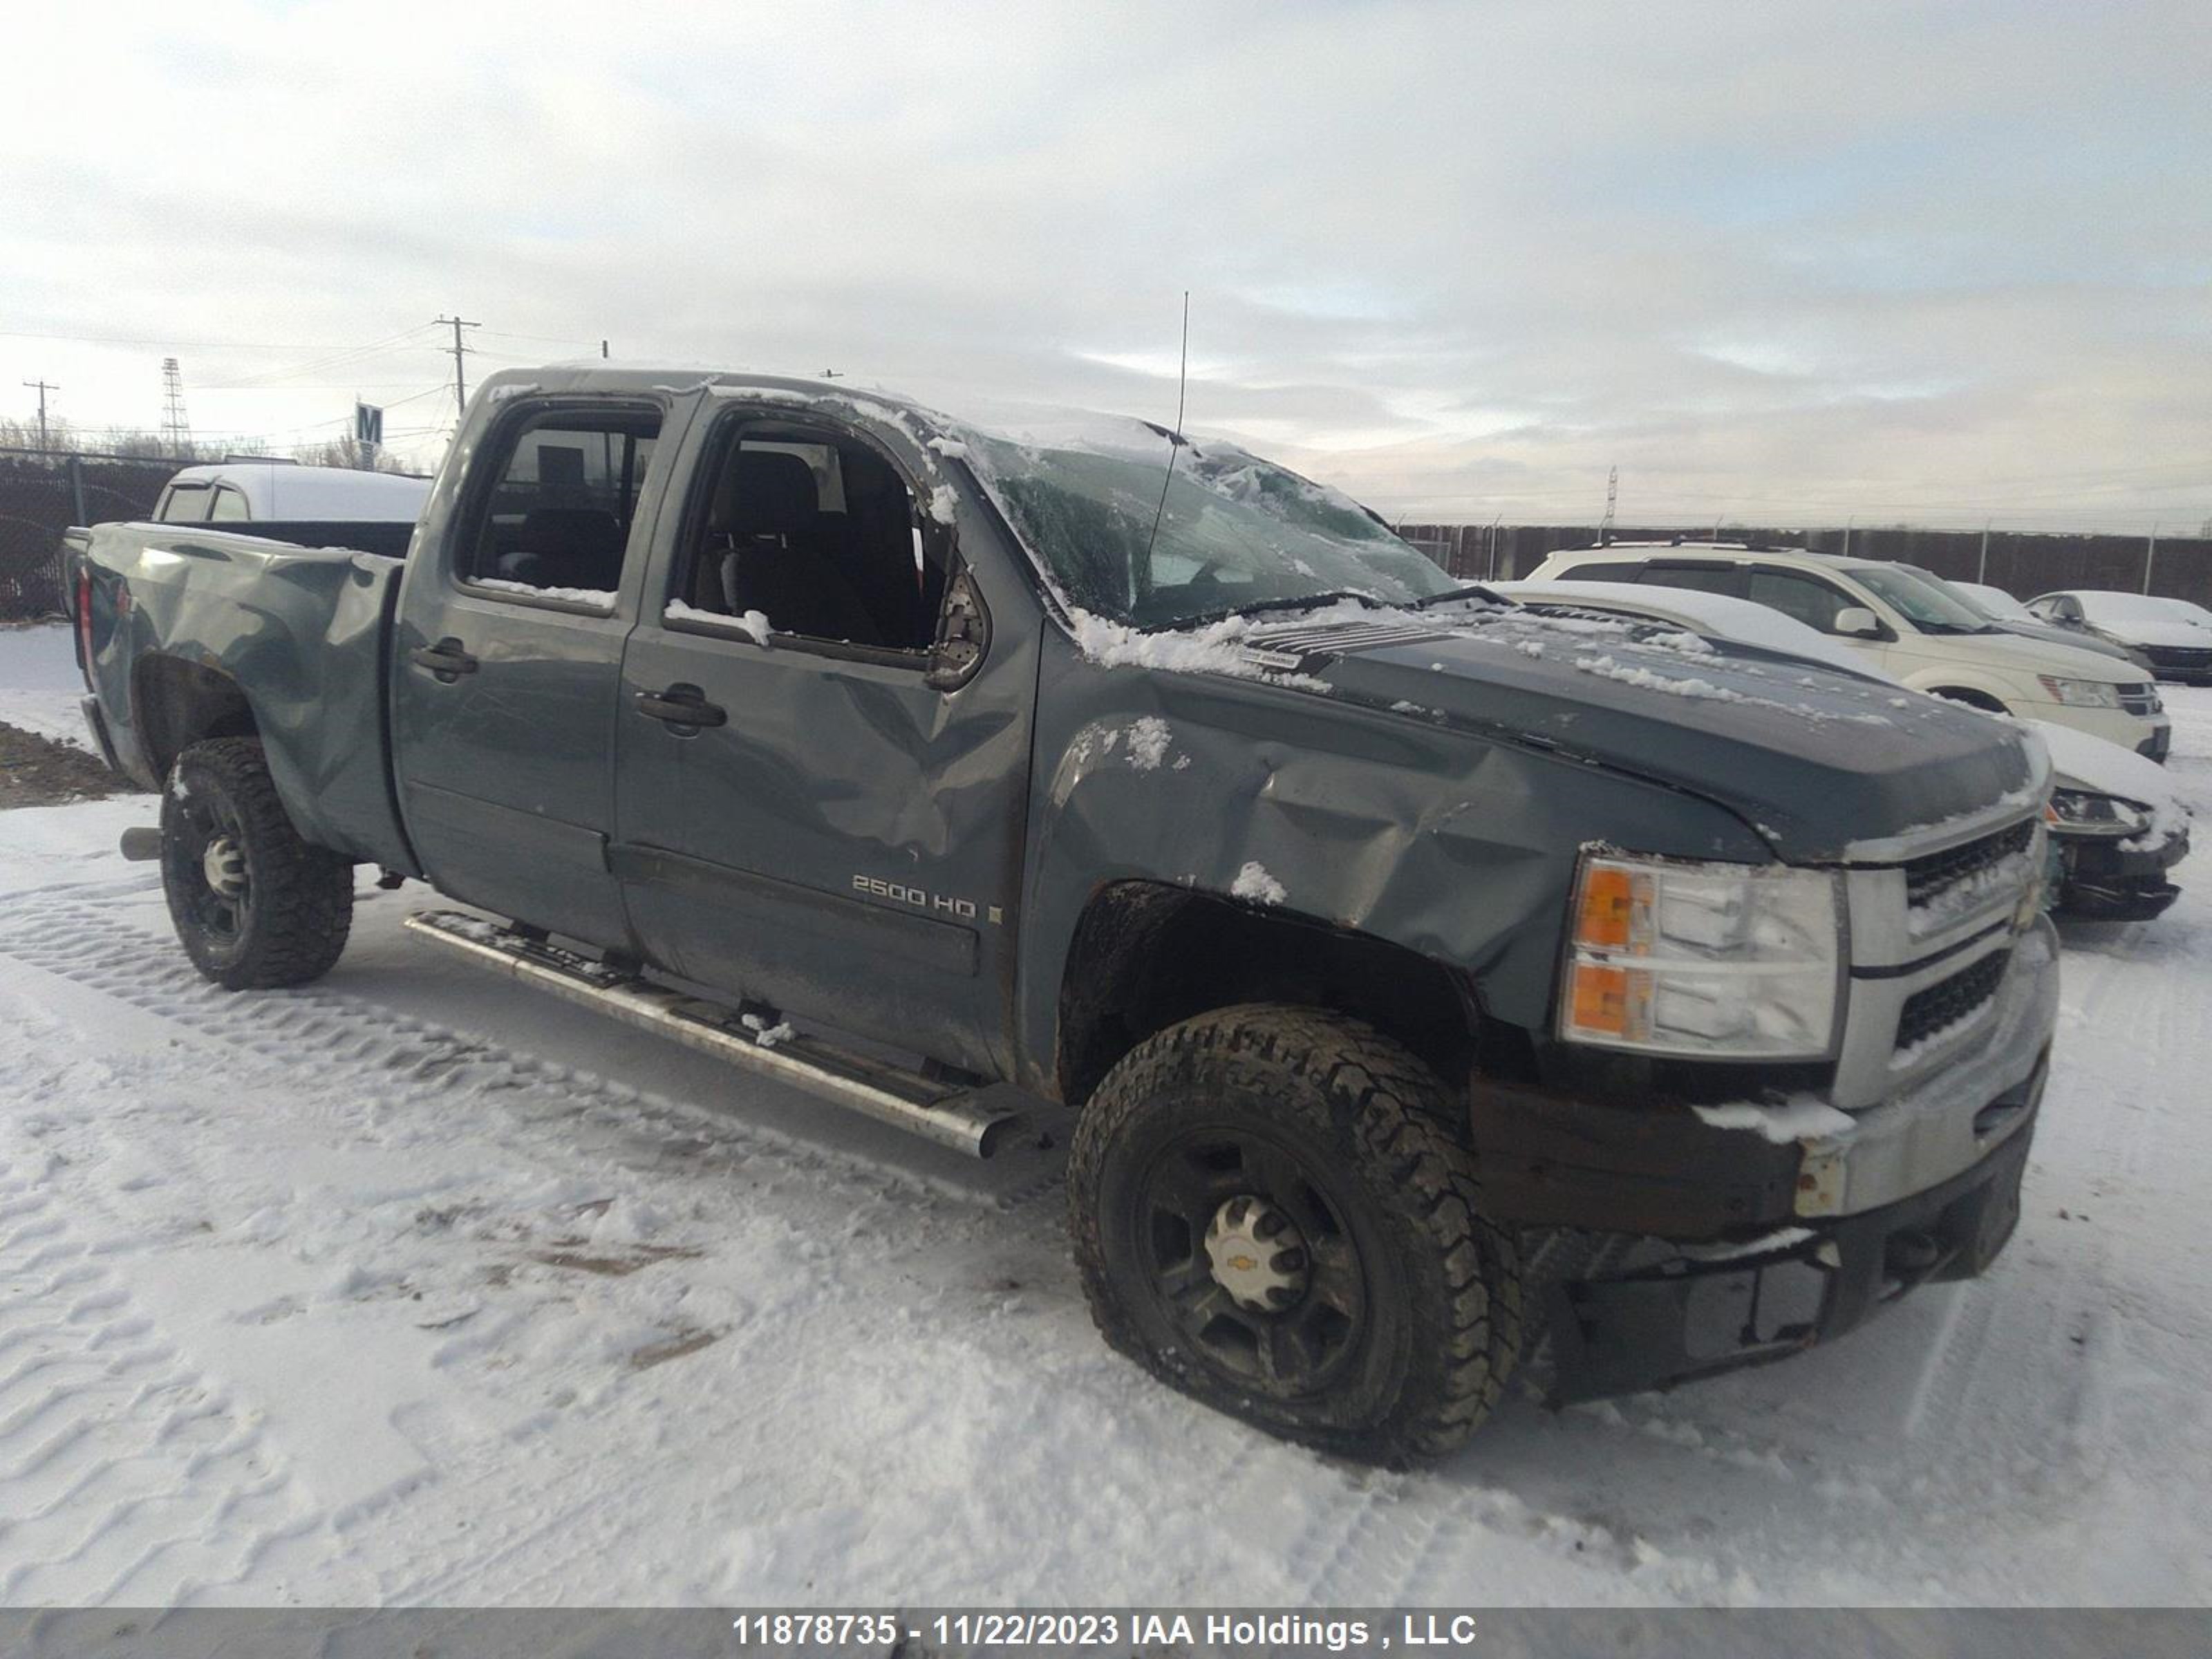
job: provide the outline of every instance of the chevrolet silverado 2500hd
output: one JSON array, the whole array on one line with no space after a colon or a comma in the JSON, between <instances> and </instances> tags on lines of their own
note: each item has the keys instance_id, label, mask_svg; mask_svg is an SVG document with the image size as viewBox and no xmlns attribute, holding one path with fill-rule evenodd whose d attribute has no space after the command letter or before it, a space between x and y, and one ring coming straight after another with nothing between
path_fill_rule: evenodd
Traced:
<instances>
[{"instance_id":1,"label":"chevrolet silverado 2500hd","mask_svg":"<svg viewBox=\"0 0 2212 1659\"><path fill-rule=\"evenodd\" d=\"M1623 620L1544 617L1449 580L1352 501L1239 450L1133 421L1018 414L965 419L807 380L574 367L494 376L474 399L404 560L185 526L118 524L74 533L73 591L92 727L114 764L164 793L156 853L178 935L202 974L234 989L302 983L337 961L361 865L416 880L494 917L429 910L409 926L484 965L977 1153L1042 1100L1073 1110L1069 1207L1081 1279L1103 1334L1176 1388L1279 1432L1363 1455L1396 1459L1449 1449L1482 1420L1525 1348L1540 1351L1557 1400L1660 1385L1797 1352L1923 1281L1978 1274L2011 1233L2056 1017L2056 947L2038 901L2046 763L2002 723L1771 653Z\"/></svg>"}]
</instances>

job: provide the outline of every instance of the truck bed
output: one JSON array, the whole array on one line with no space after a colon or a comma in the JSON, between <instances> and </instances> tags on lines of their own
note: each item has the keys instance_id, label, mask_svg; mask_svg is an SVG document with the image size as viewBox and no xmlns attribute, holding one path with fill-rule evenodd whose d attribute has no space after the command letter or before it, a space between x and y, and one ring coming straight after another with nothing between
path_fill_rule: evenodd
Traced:
<instances>
[{"instance_id":1,"label":"truck bed","mask_svg":"<svg viewBox=\"0 0 2212 1659\"><path fill-rule=\"evenodd\" d=\"M365 861L416 872L396 807L386 732L391 627L402 562L386 554L341 546L309 548L266 537L195 526L117 522L72 536L89 584L89 674L120 763L140 783L160 788L176 746L167 730L181 704L237 698L263 740L270 769L304 838ZM159 680L165 695L149 701L143 693Z\"/></svg>"}]
</instances>

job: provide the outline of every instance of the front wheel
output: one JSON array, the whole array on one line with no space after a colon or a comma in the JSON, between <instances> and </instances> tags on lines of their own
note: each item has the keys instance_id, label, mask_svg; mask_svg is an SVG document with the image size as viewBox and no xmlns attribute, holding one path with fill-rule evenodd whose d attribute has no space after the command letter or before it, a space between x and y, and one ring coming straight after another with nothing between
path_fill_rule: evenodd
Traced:
<instances>
[{"instance_id":1,"label":"front wheel","mask_svg":"<svg viewBox=\"0 0 2212 1659\"><path fill-rule=\"evenodd\" d=\"M163 888L173 921L185 951L203 975L229 990L301 985L321 976L338 960L349 935L353 906L353 864L341 855L303 842L281 803L258 738L225 738L194 744L178 757L163 793L161 820Z\"/></svg>"},{"instance_id":2,"label":"front wheel","mask_svg":"<svg viewBox=\"0 0 2212 1659\"><path fill-rule=\"evenodd\" d=\"M1148 1038L1110 1072L1079 1119L1070 1157L1071 1221L1079 1264L1096 1322L1110 1343L1186 1394L1286 1437L1347 1455L1395 1463L1460 1445L1495 1406L1520 1346L1520 1281L1511 1241L1481 1216L1470 1156L1444 1132L1449 1107L1436 1077L1401 1046L1359 1022L1314 1010L1252 1005L1207 1013Z\"/></svg>"}]
</instances>

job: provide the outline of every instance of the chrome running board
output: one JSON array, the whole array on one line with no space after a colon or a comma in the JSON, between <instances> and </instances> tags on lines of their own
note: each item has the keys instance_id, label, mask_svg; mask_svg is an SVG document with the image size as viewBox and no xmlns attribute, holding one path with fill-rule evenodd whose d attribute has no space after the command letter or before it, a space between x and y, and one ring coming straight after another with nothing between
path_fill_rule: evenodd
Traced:
<instances>
[{"instance_id":1,"label":"chrome running board","mask_svg":"<svg viewBox=\"0 0 2212 1659\"><path fill-rule=\"evenodd\" d=\"M1024 1095L1003 1083L972 1088L933 1080L914 1072L866 1057L812 1036L794 1035L766 1042L737 1010L692 996L481 918L453 911L428 911L409 916L403 926L416 938L446 946L467 960L940 1144L978 1158L988 1158L1022 1125Z\"/></svg>"}]
</instances>

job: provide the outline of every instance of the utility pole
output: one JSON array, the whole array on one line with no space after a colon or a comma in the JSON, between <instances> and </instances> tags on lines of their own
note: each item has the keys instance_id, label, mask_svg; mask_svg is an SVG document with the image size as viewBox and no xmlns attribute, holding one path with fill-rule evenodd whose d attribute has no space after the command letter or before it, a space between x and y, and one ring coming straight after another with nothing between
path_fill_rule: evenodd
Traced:
<instances>
[{"instance_id":1,"label":"utility pole","mask_svg":"<svg viewBox=\"0 0 2212 1659\"><path fill-rule=\"evenodd\" d=\"M2146 596L2149 593L2155 556L2158 522L2154 520L2148 536L2146 562L2142 591Z\"/></svg>"},{"instance_id":2,"label":"utility pole","mask_svg":"<svg viewBox=\"0 0 2212 1659\"><path fill-rule=\"evenodd\" d=\"M455 317L441 316L434 320L438 325L450 325L453 331L453 345L449 349L455 362L455 386L457 416L465 411L465 386L464 368L464 359L467 350L463 340L462 329L478 327L480 323Z\"/></svg>"},{"instance_id":3,"label":"utility pole","mask_svg":"<svg viewBox=\"0 0 2212 1659\"><path fill-rule=\"evenodd\" d=\"M58 385L40 380L21 383L27 388L34 387L39 394L39 409L38 416L40 442L40 447L43 451L49 447L48 422L46 402L46 393L62 389Z\"/></svg>"},{"instance_id":4,"label":"utility pole","mask_svg":"<svg viewBox=\"0 0 2212 1659\"><path fill-rule=\"evenodd\" d=\"M1615 519L1618 481L1618 468L1615 465L1609 469L1605 509L1600 529L1599 542L1601 546L1609 544Z\"/></svg>"},{"instance_id":5,"label":"utility pole","mask_svg":"<svg viewBox=\"0 0 2212 1659\"><path fill-rule=\"evenodd\" d=\"M1984 528L1981 537L1977 579L1978 584L1986 585L1986 565L1990 520L1985 519Z\"/></svg>"},{"instance_id":6,"label":"utility pole","mask_svg":"<svg viewBox=\"0 0 2212 1659\"><path fill-rule=\"evenodd\" d=\"M173 458L185 459L191 444L190 429L185 413L179 363L176 357L162 359L164 389L164 434Z\"/></svg>"}]
</instances>

